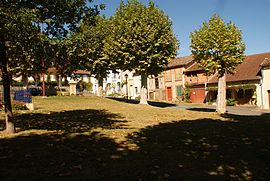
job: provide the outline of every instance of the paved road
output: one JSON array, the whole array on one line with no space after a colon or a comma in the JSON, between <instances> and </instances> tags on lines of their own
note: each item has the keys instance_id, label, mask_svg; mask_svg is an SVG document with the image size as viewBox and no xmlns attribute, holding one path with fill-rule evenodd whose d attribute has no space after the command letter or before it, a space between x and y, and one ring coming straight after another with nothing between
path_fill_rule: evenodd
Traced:
<instances>
[{"instance_id":1,"label":"paved road","mask_svg":"<svg viewBox=\"0 0 270 181\"><path fill-rule=\"evenodd\" d=\"M265 115L269 116L269 120L270 118L270 110L260 110L258 107L254 106L227 106L227 113L230 114L236 115L251 116L258 116ZM153 106L160 107L166 107L177 108L181 109L197 111L206 112L215 112L215 110L216 106L210 105L201 105L201 106L189 104L176 104L164 102L162 102L148 101L149 104ZM140 101L132 100L127 100L122 98L108 97L106 98L108 98L119 101L134 104L138 104L139 102Z\"/></svg>"},{"instance_id":2,"label":"paved road","mask_svg":"<svg viewBox=\"0 0 270 181\"><path fill-rule=\"evenodd\" d=\"M261 110L257 107L253 106L227 106L226 109L228 114L240 115L251 116L260 116L262 115L269 114L269 118L270 116L270 110ZM181 105L176 105L176 107L182 109L198 111L207 112L215 112L215 106L205 105L206 106Z\"/></svg>"}]
</instances>

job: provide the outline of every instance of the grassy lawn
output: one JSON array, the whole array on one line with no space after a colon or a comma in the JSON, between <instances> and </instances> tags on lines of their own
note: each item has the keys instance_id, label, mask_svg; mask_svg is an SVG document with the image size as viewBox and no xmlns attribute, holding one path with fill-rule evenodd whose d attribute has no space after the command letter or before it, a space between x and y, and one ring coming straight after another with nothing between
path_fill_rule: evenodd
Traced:
<instances>
[{"instance_id":1,"label":"grassy lawn","mask_svg":"<svg viewBox=\"0 0 270 181\"><path fill-rule=\"evenodd\" d=\"M34 97L35 111L15 111L15 117L18 134L10 136L0 135L0 180L50 180L179 180L270 180L270 115L251 117L228 115L221 117L215 113L209 112L189 111L163 106L159 107L134 104L104 98L90 97L52 97L46 98ZM0 116L4 123L3 111ZM2 123L0 129L4 129Z\"/></svg>"}]
</instances>

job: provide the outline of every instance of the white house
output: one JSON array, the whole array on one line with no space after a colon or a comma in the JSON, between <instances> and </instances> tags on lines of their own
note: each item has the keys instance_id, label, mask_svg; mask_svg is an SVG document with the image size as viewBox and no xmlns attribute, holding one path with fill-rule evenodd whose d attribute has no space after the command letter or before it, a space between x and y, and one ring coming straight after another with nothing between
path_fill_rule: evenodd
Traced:
<instances>
[{"instance_id":1,"label":"white house","mask_svg":"<svg viewBox=\"0 0 270 181\"><path fill-rule=\"evenodd\" d=\"M266 58L261 65L261 105L262 109L270 109L270 58Z\"/></svg>"}]
</instances>

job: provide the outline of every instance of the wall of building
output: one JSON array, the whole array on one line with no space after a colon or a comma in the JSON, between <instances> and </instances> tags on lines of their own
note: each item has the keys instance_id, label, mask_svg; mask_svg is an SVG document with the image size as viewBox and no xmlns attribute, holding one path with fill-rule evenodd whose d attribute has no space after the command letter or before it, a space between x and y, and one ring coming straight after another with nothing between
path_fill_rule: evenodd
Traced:
<instances>
[{"instance_id":1,"label":"wall of building","mask_svg":"<svg viewBox=\"0 0 270 181\"><path fill-rule=\"evenodd\" d=\"M270 100L269 99L270 93L269 95L270 87L270 69L265 69L261 71L262 73L262 91L261 89L262 94L262 98L261 98L263 103L262 108L265 109L270 109L269 102Z\"/></svg>"},{"instance_id":2,"label":"wall of building","mask_svg":"<svg viewBox=\"0 0 270 181\"><path fill-rule=\"evenodd\" d=\"M177 86L184 86L184 78L183 74L184 68L181 67L181 68L172 69L168 70L166 70L164 74L164 78L166 94L166 100L169 101L177 101ZM171 95L169 92L167 91L171 91Z\"/></svg>"},{"instance_id":3,"label":"wall of building","mask_svg":"<svg viewBox=\"0 0 270 181\"><path fill-rule=\"evenodd\" d=\"M187 83L192 85L193 84L205 84L203 83L208 82L208 78L209 80L208 76L207 76L202 72L188 72L187 74L186 72L186 76L185 80Z\"/></svg>"},{"instance_id":4,"label":"wall of building","mask_svg":"<svg viewBox=\"0 0 270 181\"><path fill-rule=\"evenodd\" d=\"M256 105L261 108L262 108L262 85L260 84L256 84Z\"/></svg>"}]
</instances>

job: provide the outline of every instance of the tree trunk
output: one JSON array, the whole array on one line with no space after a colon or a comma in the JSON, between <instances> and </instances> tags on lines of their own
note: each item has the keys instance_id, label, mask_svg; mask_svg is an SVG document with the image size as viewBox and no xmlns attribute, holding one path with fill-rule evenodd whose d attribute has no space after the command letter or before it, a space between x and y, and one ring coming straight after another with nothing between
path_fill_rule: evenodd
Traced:
<instances>
[{"instance_id":1,"label":"tree trunk","mask_svg":"<svg viewBox=\"0 0 270 181\"><path fill-rule=\"evenodd\" d=\"M147 73L143 72L145 73L141 73L141 83L140 98L140 104L148 104L147 99Z\"/></svg>"},{"instance_id":2,"label":"tree trunk","mask_svg":"<svg viewBox=\"0 0 270 181\"><path fill-rule=\"evenodd\" d=\"M217 103L216 112L218 112L220 114L224 114L226 111L226 76L225 72L219 72L218 79L218 88Z\"/></svg>"},{"instance_id":3,"label":"tree trunk","mask_svg":"<svg viewBox=\"0 0 270 181\"><path fill-rule=\"evenodd\" d=\"M29 84L28 79L28 74L23 74L22 77L23 86L26 90L28 87L28 82Z\"/></svg>"},{"instance_id":4,"label":"tree trunk","mask_svg":"<svg viewBox=\"0 0 270 181\"><path fill-rule=\"evenodd\" d=\"M15 127L13 121L13 116L11 103L10 88L10 80L7 68L7 62L6 47L4 43L5 42L0 42L0 62L2 74L3 87L4 91L4 106L5 112L6 128L5 132L6 134L10 134L15 133Z\"/></svg>"},{"instance_id":5,"label":"tree trunk","mask_svg":"<svg viewBox=\"0 0 270 181\"><path fill-rule=\"evenodd\" d=\"M62 77L59 73L58 78L58 88L60 89L62 86Z\"/></svg>"},{"instance_id":6,"label":"tree trunk","mask_svg":"<svg viewBox=\"0 0 270 181\"><path fill-rule=\"evenodd\" d=\"M103 78L100 78L99 76L98 81L98 87L97 96L102 97L103 95Z\"/></svg>"}]
</instances>

